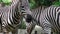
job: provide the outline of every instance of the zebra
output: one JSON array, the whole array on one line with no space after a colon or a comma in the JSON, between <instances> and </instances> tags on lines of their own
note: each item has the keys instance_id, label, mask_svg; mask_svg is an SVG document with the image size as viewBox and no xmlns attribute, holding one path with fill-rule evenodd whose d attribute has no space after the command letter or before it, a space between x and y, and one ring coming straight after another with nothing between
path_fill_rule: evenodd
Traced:
<instances>
[{"instance_id":1,"label":"zebra","mask_svg":"<svg viewBox=\"0 0 60 34\"><path fill-rule=\"evenodd\" d=\"M12 4L9 6L0 7L0 13L1 13L3 14L0 14L1 16L0 15L1 20L0 18L1 23L0 24L1 25L0 28L1 26L0 31L7 32L12 31L15 33L13 34L17 34L15 32L19 27L22 27L20 26L21 22L22 19L24 14L22 14L23 12L21 10L25 11L30 12L28 6L28 4L25 4L29 1L27 0L13 0ZM26 9L21 9L24 8ZM27 14L28 14L28 13L27 12Z\"/></svg>"},{"instance_id":2,"label":"zebra","mask_svg":"<svg viewBox=\"0 0 60 34\"><path fill-rule=\"evenodd\" d=\"M46 8L45 9L41 11L41 13L37 11L37 12L32 12L32 15L30 15L32 17L32 20L31 21L35 21L36 23L33 23L33 26L35 24L36 25L36 24L42 27L43 29L46 34L51 34L47 32L51 31L51 28L53 32L57 32L59 34L60 31L60 25L59 25L59 15L60 15L60 10L59 9L60 9L60 6L50 6L50 7ZM29 20L29 18L26 18L26 21L29 22L29 21L27 21L27 20ZM34 13L35 13L35 14ZM32 16L33 15L33 16Z\"/></svg>"},{"instance_id":3,"label":"zebra","mask_svg":"<svg viewBox=\"0 0 60 34\"><path fill-rule=\"evenodd\" d=\"M12 30L19 28L17 27L20 23L21 25L20 18L21 18L20 15L21 15L18 10L18 3L20 6L19 1L19 0L16 1L16 0L13 2L11 2L13 3L9 6L0 7L0 13L3 13L1 14L2 16L0 18L1 18L2 24L1 28L2 30L0 31L5 32L14 31ZM18 13L18 14L17 15L17 13ZM19 18L19 19L18 20L18 18Z\"/></svg>"},{"instance_id":4,"label":"zebra","mask_svg":"<svg viewBox=\"0 0 60 34\"><path fill-rule=\"evenodd\" d=\"M31 9L31 12L34 14L36 15L34 15L32 15L33 16L35 16L34 19L37 15L36 14L38 13L38 12L42 13L40 12L46 8L48 7L46 6L40 6L34 9ZM33 21L30 23L28 24L30 24L28 28L27 27L27 32L30 34L31 34L32 30L34 29L36 24L33 24L37 22L35 19L34 21ZM31 18L31 14L30 16L27 17L30 18L30 19L27 19L28 22L29 20L30 22Z\"/></svg>"}]
</instances>

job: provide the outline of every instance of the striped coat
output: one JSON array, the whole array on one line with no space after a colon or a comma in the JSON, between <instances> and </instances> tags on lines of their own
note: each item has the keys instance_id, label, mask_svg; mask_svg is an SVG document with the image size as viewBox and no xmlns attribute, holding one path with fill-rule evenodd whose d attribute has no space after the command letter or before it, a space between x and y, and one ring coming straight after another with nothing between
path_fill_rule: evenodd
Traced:
<instances>
[{"instance_id":1,"label":"striped coat","mask_svg":"<svg viewBox=\"0 0 60 34\"><path fill-rule=\"evenodd\" d=\"M51 6L41 11L41 13L37 11L37 12L32 12L32 14L33 16L31 16L32 17L32 20L36 22L35 24L37 24L43 28L43 30L45 31L45 33L48 33L52 29L54 32L60 32L60 21L59 20L60 19L59 16L60 16L60 10L59 9L60 9L60 7L59 6ZM34 23L33 24L34 24Z\"/></svg>"},{"instance_id":2,"label":"striped coat","mask_svg":"<svg viewBox=\"0 0 60 34\"><path fill-rule=\"evenodd\" d=\"M22 14L18 13L21 11L19 11L20 7L19 9L17 8L21 6L20 5L19 0L16 1L16 0L9 6L0 7L0 15L2 16L0 16L2 23L2 25L0 29L2 29L2 31L6 31L4 30L9 31L11 31L16 28L19 28L17 27L20 23L21 25L21 19L20 21L21 17L20 15Z\"/></svg>"}]
</instances>

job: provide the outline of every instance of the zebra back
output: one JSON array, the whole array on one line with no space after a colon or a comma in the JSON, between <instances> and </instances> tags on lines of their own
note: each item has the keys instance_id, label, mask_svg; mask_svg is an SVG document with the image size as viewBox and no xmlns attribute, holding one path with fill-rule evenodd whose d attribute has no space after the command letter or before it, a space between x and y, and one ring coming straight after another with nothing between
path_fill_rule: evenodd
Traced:
<instances>
[{"instance_id":1,"label":"zebra back","mask_svg":"<svg viewBox=\"0 0 60 34\"><path fill-rule=\"evenodd\" d=\"M33 23L35 22L37 22L37 24L39 25L39 20L38 17L40 16L41 12L43 12L42 10L45 10L47 8L47 6L39 6L38 8L33 9L31 11L32 12L32 17L34 17L34 19L36 18L36 20L35 19ZM37 21L38 21L38 22Z\"/></svg>"},{"instance_id":2,"label":"zebra back","mask_svg":"<svg viewBox=\"0 0 60 34\"><path fill-rule=\"evenodd\" d=\"M60 7L60 6L51 6L49 7L44 10L43 11L40 16L40 21L43 27L47 28L51 28L54 32L59 32L60 31L59 18L60 14L59 16L60 10L59 11Z\"/></svg>"}]
</instances>

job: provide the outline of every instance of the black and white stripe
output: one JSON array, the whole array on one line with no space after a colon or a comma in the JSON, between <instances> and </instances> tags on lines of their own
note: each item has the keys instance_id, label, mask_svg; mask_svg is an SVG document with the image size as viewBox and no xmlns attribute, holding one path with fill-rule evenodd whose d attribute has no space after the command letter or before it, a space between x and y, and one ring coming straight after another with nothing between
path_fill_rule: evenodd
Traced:
<instances>
[{"instance_id":1,"label":"black and white stripe","mask_svg":"<svg viewBox=\"0 0 60 34\"><path fill-rule=\"evenodd\" d=\"M14 29L18 29L20 27L21 21L23 17L22 13L21 12L21 8L22 10L21 5L21 1L19 0L14 0L10 6L8 6L0 7L0 13L3 13L1 14L2 16L1 17L2 21L1 19L2 23L2 26L1 26L3 30L1 31L6 31L3 29L6 29L8 31L13 31ZM24 11L24 10L23 9L23 11Z\"/></svg>"},{"instance_id":2,"label":"black and white stripe","mask_svg":"<svg viewBox=\"0 0 60 34\"><path fill-rule=\"evenodd\" d=\"M3 31L2 29L3 32L5 28L7 30L10 31L11 31L15 29L15 28L19 28L17 27L20 23L21 25L21 18L20 20L21 16L19 9L21 8L19 8L20 6L20 0L14 0L14 2L12 2L11 6L8 6L0 7L0 10L2 14L1 20L2 18L1 22L2 20L2 27Z\"/></svg>"},{"instance_id":3,"label":"black and white stripe","mask_svg":"<svg viewBox=\"0 0 60 34\"><path fill-rule=\"evenodd\" d=\"M59 16L60 16L60 7L57 6L50 6L50 7L44 9L44 10L41 11L41 13L37 11L37 12L32 12L32 14L33 16L31 16L33 20L35 20L36 24L40 25L44 29L44 31L46 31L47 34L49 29L51 30L52 28L54 32L60 32L60 22L59 22L59 19L60 19ZM36 22L36 21L38 21ZM37 22L39 22L37 23Z\"/></svg>"},{"instance_id":4,"label":"black and white stripe","mask_svg":"<svg viewBox=\"0 0 60 34\"><path fill-rule=\"evenodd\" d=\"M39 16L40 16L42 10L44 10L45 8L48 8L46 6L40 6L40 7L34 9L31 9L32 15L26 17L28 17L26 20L28 22L32 25L30 27L27 27L30 28L29 30L31 31L27 33L31 34L32 31L37 23L37 25L40 25L39 22L38 18L40 18ZM30 18L29 20L28 18ZM31 20L31 18L33 19ZM33 16L31 17L31 16ZM32 21L32 23L31 22ZM33 17L33 18L32 17ZM37 20L36 20L37 19ZM30 20L31 20L31 21ZM33 20L33 21L32 20Z\"/></svg>"},{"instance_id":5,"label":"black and white stripe","mask_svg":"<svg viewBox=\"0 0 60 34\"><path fill-rule=\"evenodd\" d=\"M2 24L1 28L2 27L0 30L2 29L3 32L9 31L7 32L12 31L13 31L19 28L21 23L23 23L20 21L24 18L23 17L25 14L22 14L26 12L26 14L31 14L30 13L29 7L27 3L28 3L28 0L13 0L12 4L9 6L0 7L0 13L2 13L1 19L3 20L1 20L2 22L1 26ZM22 10L23 10L23 11L22 12Z\"/></svg>"},{"instance_id":6,"label":"black and white stripe","mask_svg":"<svg viewBox=\"0 0 60 34\"><path fill-rule=\"evenodd\" d=\"M59 32L60 30L59 19L58 20L59 16L60 15L58 15L60 11L60 9L59 11L60 7L53 6L49 6L51 7L45 9L41 14L40 19L40 21L43 26L41 27L45 27L48 28L46 27L52 28L56 31Z\"/></svg>"}]
</instances>

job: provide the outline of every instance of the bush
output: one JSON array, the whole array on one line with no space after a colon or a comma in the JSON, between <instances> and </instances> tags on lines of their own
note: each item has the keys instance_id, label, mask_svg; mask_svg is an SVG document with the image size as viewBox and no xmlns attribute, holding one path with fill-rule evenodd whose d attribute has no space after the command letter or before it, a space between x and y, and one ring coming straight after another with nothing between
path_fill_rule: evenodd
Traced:
<instances>
[{"instance_id":1,"label":"bush","mask_svg":"<svg viewBox=\"0 0 60 34\"><path fill-rule=\"evenodd\" d=\"M2 1L3 0L0 0L0 4Z\"/></svg>"},{"instance_id":2,"label":"bush","mask_svg":"<svg viewBox=\"0 0 60 34\"><path fill-rule=\"evenodd\" d=\"M54 2L53 1L53 5L58 6L60 6L60 2L58 1Z\"/></svg>"},{"instance_id":3,"label":"bush","mask_svg":"<svg viewBox=\"0 0 60 34\"><path fill-rule=\"evenodd\" d=\"M2 0L3 3L11 3L13 1L11 0Z\"/></svg>"},{"instance_id":4,"label":"bush","mask_svg":"<svg viewBox=\"0 0 60 34\"><path fill-rule=\"evenodd\" d=\"M30 4L30 8L32 9L43 5L44 6L48 6L52 5L52 1L48 0L29 0Z\"/></svg>"},{"instance_id":5,"label":"bush","mask_svg":"<svg viewBox=\"0 0 60 34\"><path fill-rule=\"evenodd\" d=\"M0 3L3 3L5 5L11 5L12 1L13 0L0 0Z\"/></svg>"},{"instance_id":6,"label":"bush","mask_svg":"<svg viewBox=\"0 0 60 34\"><path fill-rule=\"evenodd\" d=\"M26 29L26 25L24 21L22 21L20 28L21 29Z\"/></svg>"}]
</instances>

